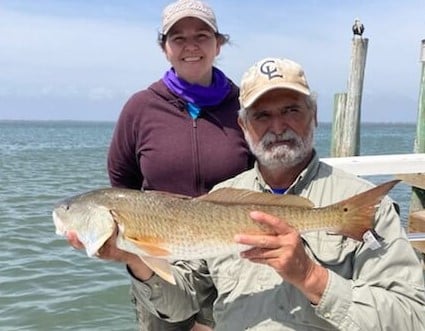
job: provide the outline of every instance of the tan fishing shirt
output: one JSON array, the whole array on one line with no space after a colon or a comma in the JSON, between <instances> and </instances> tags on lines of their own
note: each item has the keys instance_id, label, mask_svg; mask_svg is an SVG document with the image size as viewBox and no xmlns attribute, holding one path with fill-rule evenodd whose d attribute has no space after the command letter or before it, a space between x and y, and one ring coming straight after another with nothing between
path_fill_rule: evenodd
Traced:
<instances>
[{"instance_id":1,"label":"tan fishing shirt","mask_svg":"<svg viewBox=\"0 0 425 331\"><path fill-rule=\"evenodd\" d=\"M197 313L204 318L200 322L214 326L214 330L227 331L250 330L295 330L299 331L324 330L425 330L425 293L422 267L407 238L392 200L387 197L382 202L376 214L376 232L384 239L380 248L373 250L363 243L345 237L324 232L310 232L302 235L307 253L317 262L329 269L329 279L323 296L317 306L311 304L299 290L286 282L270 267L253 263L236 255L191 262L179 261L175 266L176 287L155 276L143 283L132 277L132 290L137 306L142 305L153 313L170 322L179 322L189 319ZM311 163L300 175L287 192L309 198L317 207L328 205L352 196L371 187L371 183L320 162L316 155ZM256 167L216 186L242 188L266 192L270 190Z\"/></svg>"}]
</instances>

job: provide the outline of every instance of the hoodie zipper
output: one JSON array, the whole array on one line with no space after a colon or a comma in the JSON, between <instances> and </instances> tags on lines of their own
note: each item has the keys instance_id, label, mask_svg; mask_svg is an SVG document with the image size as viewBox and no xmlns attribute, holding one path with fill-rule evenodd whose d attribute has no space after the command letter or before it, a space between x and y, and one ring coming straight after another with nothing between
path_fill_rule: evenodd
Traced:
<instances>
[{"instance_id":1,"label":"hoodie zipper","mask_svg":"<svg viewBox=\"0 0 425 331\"><path fill-rule=\"evenodd\" d=\"M197 119L192 119L192 139L193 145L192 143L192 148L194 163L194 179L195 189L198 194L196 195L201 195L201 189L200 191L201 185L200 167L199 154L199 147L198 143L197 126Z\"/></svg>"}]
</instances>

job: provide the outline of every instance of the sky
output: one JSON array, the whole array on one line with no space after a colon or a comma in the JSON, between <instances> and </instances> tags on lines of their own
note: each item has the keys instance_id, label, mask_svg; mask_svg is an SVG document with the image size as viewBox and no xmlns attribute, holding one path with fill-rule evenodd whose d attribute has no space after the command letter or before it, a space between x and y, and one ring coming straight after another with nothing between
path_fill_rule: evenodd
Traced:
<instances>
[{"instance_id":1,"label":"sky","mask_svg":"<svg viewBox=\"0 0 425 331\"><path fill-rule=\"evenodd\" d=\"M0 120L70 120L115 121L127 99L134 93L147 87L162 76L170 66L155 40L161 24L161 12L170 0L0 0ZM351 27L355 18L359 18L365 26L364 38L368 39L368 46L361 109L361 122L416 122L422 67L420 60L421 40L425 39L425 0L361 0L353 1L331 0L266 0L262 1L208 0L216 14L220 31L230 35L231 44L223 46L215 65L238 85L245 70L264 57L286 57L303 65L310 86L318 95L318 122L332 122L334 95L347 91L353 37Z\"/></svg>"}]
</instances>

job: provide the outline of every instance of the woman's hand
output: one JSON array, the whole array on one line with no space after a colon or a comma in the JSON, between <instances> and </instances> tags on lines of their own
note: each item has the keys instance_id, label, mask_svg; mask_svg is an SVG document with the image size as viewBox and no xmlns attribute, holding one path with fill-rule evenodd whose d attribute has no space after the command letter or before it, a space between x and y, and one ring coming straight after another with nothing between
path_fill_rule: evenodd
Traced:
<instances>
[{"instance_id":1,"label":"woman's hand","mask_svg":"<svg viewBox=\"0 0 425 331\"><path fill-rule=\"evenodd\" d=\"M148 279L153 276L153 271L145 264L139 256L129 252L119 249L117 245L118 228L116 228L112 235L97 252L96 256L101 259L113 261L122 263L126 264L131 271L134 276L139 279L143 281ZM68 241L70 245L76 249L84 249L84 246L78 238L76 232L72 231L68 231L66 236Z\"/></svg>"}]
</instances>

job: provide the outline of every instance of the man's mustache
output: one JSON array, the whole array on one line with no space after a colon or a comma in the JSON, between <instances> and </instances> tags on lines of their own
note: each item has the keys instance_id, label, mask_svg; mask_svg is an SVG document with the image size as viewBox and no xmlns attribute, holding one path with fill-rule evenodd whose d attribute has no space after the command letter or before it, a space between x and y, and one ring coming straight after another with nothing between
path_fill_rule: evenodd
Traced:
<instances>
[{"instance_id":1,"label":"man's mustache","mask_svg":"<svg viewBox=\"0 0 425 331\"><path fill-rule=\"evenodd\" d=\"M288 130L283 133L279 134L277 134L270 132L266 133L262 139L261 144L265 147L266 147L272 144L282 142L286 142L290 140L293 140L299 143L301 139L296 133L291 130Z\"/></svg>"}]
</instances>

